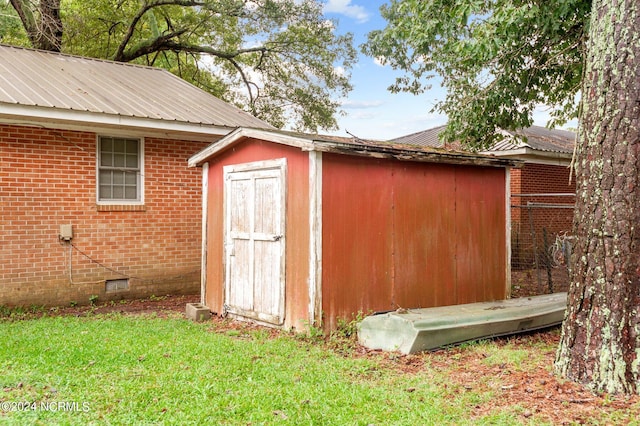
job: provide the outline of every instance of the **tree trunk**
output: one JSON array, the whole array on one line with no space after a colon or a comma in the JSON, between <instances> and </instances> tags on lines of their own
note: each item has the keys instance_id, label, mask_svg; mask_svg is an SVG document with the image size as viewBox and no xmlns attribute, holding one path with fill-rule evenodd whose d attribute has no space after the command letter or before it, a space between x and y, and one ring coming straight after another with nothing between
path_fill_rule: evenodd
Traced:
<instances>
[{"instance_id":1,"label":"tree trunk","mask_svg":"<svg viewBox=\"0 0 640 426\"><path fill-rule=\"evenodd\" d=\"M571 260L572 268L567 309L555 366L557 373L587 386L598 392L621 393L640 393L640 184L639 180L640 158L640 7L638 0L593 0L582 92L582 108L576 162L577 189L574 228L577 241Z\"/></svg>"},{"instance_id":2,"label":"tree trunk","mask_svg":"<svg viewBox=\"0 0 640 426\"><path fill-rule=\"evenodd\" d=\"M60 15L60 0L41 0L38 2L33 2L29 0L10 0L11 4L19 16L31 43L34 48L44 50L59 52L61 48L63 31L63 27ZM37 15L31 9L33 4L37 4Z\"/></svg>"}]
</instances>

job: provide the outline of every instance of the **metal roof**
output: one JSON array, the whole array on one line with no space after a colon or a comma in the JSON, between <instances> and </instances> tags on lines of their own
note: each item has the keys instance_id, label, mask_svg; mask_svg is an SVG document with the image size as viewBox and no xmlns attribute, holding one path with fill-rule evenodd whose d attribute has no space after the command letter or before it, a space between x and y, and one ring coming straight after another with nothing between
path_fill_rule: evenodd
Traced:
<instances>
[{"instance_id":1,"label":"metal roof","mask_svg":"<svg viewBox=\"0 0 640 426\"><path fill-rule=\"evenodd\" d=\"M403 136L390 140L390 142L407 144L427 147L442 148L444 145L437 135L445 129L444 125Z\"/></svg>"},{"instance_id":2,"label":"metal roof","mask_svg":"<svg viewBox=\"0 0 640 426\"><path fill-rule=\"evenodd\" d=\"M545 127L537 126L530 126L532 127L506 132L515 137L506 138L499 142L489 149L491 151L505 151L522 148L528 148L539 151L572 154L576 139L575 133L566 130L556 129L549 129Z\"/></svg>"},{"instance_id":3,"label":"metal roof","mask_svg":"<svg viewBox=\"0 0 640 426\"><path fill-rule=\"evenodd\" d=\"M514 131L507 131L508 136L502 140L496 143L490 148L483 152L503 152L527 148L538 151L555 153L572 154L575 142L575 134L569 131L557 129L550 129L539 126L531 126L531 127ZM445 126L441 126L393 139L390 142L409 144L421 146L442 148L444 146L438 135L444 130Z\"/></svg>"},{"instance_id":4,"label":"metal roof","mask_svg":"<svg viewBox=\"0 0 640 426\"><path fill-rule=\"evenodd\" d=\"M53 111L81 112L137 119L147 119L199 125L234 128L244 126L273 128L268 124L192 85L163 69L9 46L0 44L0 106L5 114L12 106L31 107Z\"/></svg>"},{"instance_id":5,"label":"metal roof","mask_svg":"<svg viewBox=\"0 0 640 426\"><path fill-rule=\"evenodd\" d=\"M190 167L201 165L210 158L230 148L246 138L258 139L300 148L306 151L316 151L379 158L391 158L404 161L431 162L454 164L470 164L495 167L516 166L522 164L516 160L504 159L493 156L428 147L374 140L302 133L288 131L245 128L239 128L191 157L188 163Z\"/></svg>"}]
</instances>

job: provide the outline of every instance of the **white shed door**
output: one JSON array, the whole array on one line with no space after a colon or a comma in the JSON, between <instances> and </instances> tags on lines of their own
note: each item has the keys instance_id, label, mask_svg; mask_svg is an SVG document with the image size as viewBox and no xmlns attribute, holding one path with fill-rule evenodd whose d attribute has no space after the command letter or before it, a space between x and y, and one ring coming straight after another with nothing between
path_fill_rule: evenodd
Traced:
<instances>
[{"instance_id":1,"label":"white shed door","mask_svg":"<svg viewBox=\"0 0 640 426\"><path fill-rule=\"evenodd\" d=\"M281 159L264 162L250 163L224 167L225 181L225 249L226 262L225 285L225 303L227 312L234 315L249 318L276 325L282 325L284 321L285 259L285 189L286 159Z\"/></svg>"}]
</instances>

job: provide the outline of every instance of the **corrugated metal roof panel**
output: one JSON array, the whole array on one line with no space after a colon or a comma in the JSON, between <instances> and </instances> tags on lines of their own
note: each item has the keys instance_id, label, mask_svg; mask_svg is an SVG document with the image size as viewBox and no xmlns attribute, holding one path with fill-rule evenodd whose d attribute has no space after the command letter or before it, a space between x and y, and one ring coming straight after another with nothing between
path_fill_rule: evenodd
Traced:
<instances>
[{"instance_id":1,"label":"corrugated metal roof panel","mask_svg":"<svg viewBox=\"0 0 640 426\"><path fill-rule=\"evenodd\" d=\"M149 119L235 128L243 126L272 129L270 125L192 85L163 69L67 55L8 46L0 44L0 103L53 108L61 110L80 111Z\"/></svg>"},{"instance_id":2,"label":"corrugated metal roof panel","mask_svg":"<svg viewBox=\"0 0 640 426\"><path fill-rule=\"evenodd\" d=\"M444 130L445 126L439 126L434 128L433 128L403 136L390 140L390 142L414 145L438 148L442 148L444 145L438 138L439 133Z\"/></svg>"},{"instance_id":3,"label":"corrugated metal roof panel","mask_svg":"<svg viewBox=\"0 0 640 426\"><path fill-rule=\"evenodd\" d=\"M528 147L535 150L562 153L572 153L576 139L575 133L569 131L558 129L549 129L545 127L537 126L531 126L531 127L508 132L513 135L524 136L526 140L521 139L517 142L512 140L512 147L508 145L509 141L507 138L490 149L494 151L514 149L513 144L517 147Z\"/></svg>"},{"instance_id":4,"label":"corrugated metal roof panel","mask_svg":"<svg viewBox=\"0 0 640 426\"><path fill-rule=\"evenodd\" d=\"M508 137L496 143L490 148L484 152L508 151L523 148L529 148L540 151L563 153L572 153L575 142L575 134L569 131L557 129L549 129L545 127L537 126L531 126L531 127L514 131L508 131L507 133L513 136L521 136L519 137ZM444 146L438 137L439 133L443 131L445 126L441 126L399 137L391 140L391 142L421 146L440 148Z\"/></svg>"}]
</instances>

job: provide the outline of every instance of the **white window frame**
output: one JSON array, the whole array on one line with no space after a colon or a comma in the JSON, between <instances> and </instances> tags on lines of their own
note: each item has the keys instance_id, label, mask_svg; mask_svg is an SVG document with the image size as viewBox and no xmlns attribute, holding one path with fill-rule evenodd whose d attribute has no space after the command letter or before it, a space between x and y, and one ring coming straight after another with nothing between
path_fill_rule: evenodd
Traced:
<instances>
[{"instance_id":1,"label":"white window frame","mask_svg":"<svg viewBox=\"0 0 640 426\"><path fill-rule=\"evenodd\" d=\"M117 135L97 135L96 142L96 205L144 205L144 137L137 137ZM100 171L101 167L100 160L101 143L103 138L128 139L137 140L139 143L139 165L137 195L137 199L133 200L129 199L100 199Z\"/></svg>"}]
</instances>

